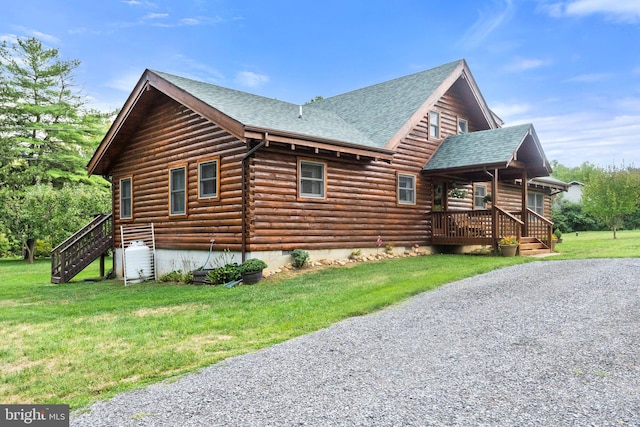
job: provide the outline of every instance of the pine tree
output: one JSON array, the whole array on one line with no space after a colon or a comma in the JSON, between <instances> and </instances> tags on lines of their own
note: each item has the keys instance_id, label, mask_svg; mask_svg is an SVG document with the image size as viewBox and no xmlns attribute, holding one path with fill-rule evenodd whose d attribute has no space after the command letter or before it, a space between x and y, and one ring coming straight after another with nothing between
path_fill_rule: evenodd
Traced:
<instances>
[{"instance_id":1,"label":"pine tree","mask_svg":"<svg viewBox=\"0 0 640 427\"><path fill-rule=\"evenodd\" d=\"M64 182L77 182L88 181L85 170L86 162L105 129L106 116L96 112L82 110L84 102L73 82L73 73L80 63L76 60L61 60L57 49L46 49L36 38L20 39L10 48L4 43L0 50L0 186L17 189L40 183L50 183L59 188Z\"/></svg>"}]
</instances>

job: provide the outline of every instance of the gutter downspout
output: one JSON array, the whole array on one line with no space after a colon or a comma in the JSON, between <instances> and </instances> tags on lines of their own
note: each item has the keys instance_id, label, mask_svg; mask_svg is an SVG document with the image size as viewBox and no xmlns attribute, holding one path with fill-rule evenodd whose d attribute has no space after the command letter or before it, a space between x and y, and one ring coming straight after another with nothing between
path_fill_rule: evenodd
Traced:
<instances>
[{"instance_id":1,"label":"gutter downspout","mask_svg":"<svg viewBox=\"0 0 640 427\"><path fill-rule=\"evenodd\" d=\"M248 183L246 174L247 162L252 155L266 144L268 136L266 132L264 139L259 143L248 151L246 155L242 159L242 225L241 258L243 263L246 259L246 247L247 233L246 229L247 219L247 189Z\"/></svg>"}]
</instances>

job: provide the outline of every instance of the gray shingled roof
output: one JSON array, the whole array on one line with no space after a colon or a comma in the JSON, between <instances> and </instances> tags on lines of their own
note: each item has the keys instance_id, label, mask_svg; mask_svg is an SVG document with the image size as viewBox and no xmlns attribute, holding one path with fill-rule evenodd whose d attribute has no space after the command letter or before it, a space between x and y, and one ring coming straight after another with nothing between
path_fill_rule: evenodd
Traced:
<instances>
[{"instance_id":1,"label":"gray shingled roof","mask_svg":"<svg viewBox=\"0 0 640 427\"><path fill-rule=\"evenodd\" d=\"M507 164L520 146L529 132L534 130L530 123L516 126L459 134L447 137L423 169L427 171L432 171L481 165Z\"/></svg>"},{"instance_id":2,"label":"gray shingled roof","mask_svg":"<svg viewBox=\"0 0 640 427\"><path fill-rule=\"evenodd\" d=\"M299 119L299 105L197 81L157 71L153 72L207 104L246 126L280 131L371 147L382 148L410 118L462 61L460 60L431 69L322 100L303 106L303 116Z\"/></svg>"},{"instance_id":3,"label":"gray shingled roof","mask_svg":"<svg viewBox=\"0 0 640 427\"><path fill-rule=\"evenodd\" d=\"M425 102L463 60L458 60L438 67L381 83L329 98L313 103L313 108L318 107L334 111L342 118L362 132L367 134L377 147L383 147Z\"/></svg>"}]
</instances>

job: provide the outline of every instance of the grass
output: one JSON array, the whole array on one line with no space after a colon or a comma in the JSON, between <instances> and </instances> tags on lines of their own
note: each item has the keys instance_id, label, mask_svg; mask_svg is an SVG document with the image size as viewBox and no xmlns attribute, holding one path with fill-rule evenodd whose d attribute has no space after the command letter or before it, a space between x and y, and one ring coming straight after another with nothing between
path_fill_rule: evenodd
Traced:
<instances>
[{"instance_id":1,"label":"grass","mask_svg":"<svg viewBox=\"0 0 640 427\"><path fill-rule=\"evenodd\" d=\"M124 391L196 370L229 357L249 352L326 327L342 319L372 312L446 283L532 259L450 255L436 255L360 264L347 268L327 268L290 277L274 276L257 285L231 288L202 286L184 286L162 283L144 283L125 288L119 280L94 283L75 282L63 285L49 285L49 262L44 260L30 266L21 261L0 260L0 400L4 403L68 403L75 409ZM583 246L595 246L597 256L640 256L640 232L621 232L616 242L605 233L583 233L563 236L564 242L558 247L564 254L548 259L575 258L591 253ZM97 262L80 277L97 276Z\"/></svg>"},{"instance_id":2,"label":"grass","mask_svg":"<svg viewBox=\"0 0 640 427\"><path fill-rule=\"evenodd\" d=\"M557 245L556 249L561 255L554 256L553 259L571 259L604 258L640 257L640 230L623 230L617 232L617 239L613 240L613 233L610 231L588 232L570 233L566 233L562 235L563 242Z\"/></svg>"}]
</instances>

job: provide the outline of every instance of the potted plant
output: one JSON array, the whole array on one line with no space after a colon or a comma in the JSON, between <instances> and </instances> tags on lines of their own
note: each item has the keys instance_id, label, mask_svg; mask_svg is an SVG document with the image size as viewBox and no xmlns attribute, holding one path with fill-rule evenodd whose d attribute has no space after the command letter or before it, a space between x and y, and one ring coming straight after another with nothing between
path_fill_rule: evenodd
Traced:
<instances>
[{"instance_id":1,"label":"potted plant","mask_svg":"<svg viewBox=\"0 0 640 427\"><path fill-rule=\"evenodd\" d=\"M262 278L262 273L263 269L267 268L267 264L263 261L257 258L252 258L245 261L240 265L240 269L242 280L244 284L254 284L259 282Z\"/></svg>"},{"instance_id":2,"label":"potted plant","mask_svg":"<svg viewBox=\"0 0 640 427\"><path fill-rule=\"evenodd\" d=\"M508 257L515 256L518 246L518 239L514 236L507 236L502 238L499 242L499 246L501 250L503 256Z\"/></svg>"}]
</instances>

